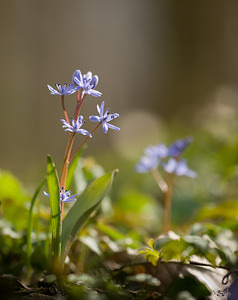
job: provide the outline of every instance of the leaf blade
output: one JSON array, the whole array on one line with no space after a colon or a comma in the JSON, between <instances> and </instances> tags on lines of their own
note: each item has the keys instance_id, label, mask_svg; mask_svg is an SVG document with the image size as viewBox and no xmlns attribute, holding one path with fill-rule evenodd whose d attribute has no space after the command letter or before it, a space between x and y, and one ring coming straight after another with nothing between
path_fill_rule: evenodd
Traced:
<instances>
[{"instance_id":1,"label":"leaf blade","mask_svg":"<svg viewBox=\"0 0 238 300\"><path fill-rule=\"evenodd\" d=\"M27 234L27 249L26 253L27 257L27 277L29 280L30 270L30 262L32 249L31 238L32 228L33 214L33 210L35 202L39 193L43 186L46 182L46 176L41 182L37 188L31 200L31 205L30 205L28 221Z\"/></svg>"},{"instance_id":2,"label":"leaf blade","mask_svg":"<svg viewBox=\"0 0 238 300\"><path fill-rule=\"evenodd\" d=\"M50 201L51 215L52 232L52 236L51 255L53 265L55 260L56 262L59 258L60 260L61 250L61 242L60 240L62 224L61 218L60 197L59 184L58 177L54 162L53 161L49 154L47 157L47 179L48 189Z\"/></svg>"},{"instance_id":3,"label":"leaf blade","mask_svg":"<svg viewBox=\"0 0 238 300\"><path fill-rule=\"evenodd\" d=\"M71 208L63 221L61 240L62 247L62 251L63 259L65 259L67 255L69 248L78 232L84 223L95 209L97 208L108 192L111 186L113 178L114 178L116 171L114 171L105 175L104 175L97 179L92 182Z\"/></svg>"}]
</instances>

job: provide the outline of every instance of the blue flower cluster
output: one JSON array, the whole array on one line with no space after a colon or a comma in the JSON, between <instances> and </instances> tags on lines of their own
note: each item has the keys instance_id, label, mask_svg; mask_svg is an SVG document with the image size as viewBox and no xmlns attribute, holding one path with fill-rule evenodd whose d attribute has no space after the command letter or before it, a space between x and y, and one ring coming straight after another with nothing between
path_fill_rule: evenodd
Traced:
<instances>
[{"instance_id":1,"label":"blue flower cluster","mask_svg":"<svg viewBox=\"0 0 238 300\"><path fill-rule=\"evenodd\" d=\"M99 123L90 131L81 128L85 122L83 117L80 113L81 106L86 95L91 95L95 97L101 97L102 93L96 90L95 89L98 83L99 79L97 75L92 76L92 72L88 72L85 74L83 76L80 70L76 70L73 74L72 79L72 83L68 84L66 83L62 85L60 84L56 84L56 89L47 84L47 86L52 95L60 95L65 119L61 119L62 125L65 131L67 131L71 133L66 151L65 157L67 157L67 163L71 162L70 161L81 147L87 140L89 137L92 138L92 134L101 124L104 133L108 132L109 128L118 131L120 130L120 128L109 123L111 121L120 116L118 113L114 113L110 114L110 110L108 108L104 114L104 101L102 101L101 106L97 105L97 109L99 116L92 115L88 118L93 122ZM74 115L70 124L67 112L65 107L64 100L64 96L73 95L77 91L77 102ZM64 191L63 187L65 184L67 174L68 166L63 165L64 171L66 175L60 183L62 188L60 191L60 202L67 202L74 201L76 195L70 196L71 192L68 190ZM76 150L71 155L71 150L73 145L74 137L75 132L86 136ZM43 193L47 196L50 196L45 192ZM81 90L79 94L80 88Z\"/></svg>"},{"instance_id":2,"label":"blue flower cluster","mask_svg":"<svg viewBox=\"0 0 238 300\"><path fill-rule=\"evenodd\" d=\"M186 160L179 160L179 158L182 153L192 141L192 137L187 137L184 139L176 141L168 147L164 144L160 144L152 146L147 147L144 151L145 155L141 157L139 162L136 167L136 171L140 173L145 173L151 170L156 169L160 166L169 174L174 174L180 176L184 175L192 178L196 177L196 173L188 168Z\"/></svg>"},{"instance_id":3,"label":"blue flower cluster","mask_svg":"<svg viewBox=\"0 0 238 300\"><path fill-rule=\"evenodd\" d=\"M50 91L52 95L59 95L63 96L70 95L81 89L82 89L82 94L87 95L91 95L95 97L101 97L102 93L94 89L98 83L99 79L97 75L92 76L92 72L88 72L82 76L81 70L77 70L73 73L72 80L73 83L69 84L65 83L64 85L58 84L55 85L57 90L48 85L47 86ZM109 114L110 110L108 108L104 115L104 100L99 108L97 104L97 108L99 116L92 115L88 118L93 122L102 122L102 128L104 133L107 133L109 128L118 131L120 130L120 128L109 123L107 123L120 116L118 113ZM79 133L83 135L87 135L91 138L93 134L86 130L81 128L85 121L83 123L83 116L80 115L76 120L72 119L72 126L66 120L62 119L63 127L66 131Z\"/></svg>"},{"instance_id":4,"label":"blue flower cluster","mask_svg":"<svg viewBox=\"0 0 238 300\"><path fill-rule=\"evenodd\" d=\"M82 75L80 70L76 70L73 75L72 78L72 84L68 84L66 82L64 85L58 84L55 85L57 89L57 90L48 85L47 86L51 93L51 94L56 95L62 95L60 96L66 95L70 95L82 88L82 90L85 94L89 94L95 97L99 97L103 94L101 92L94 90L98 83L99 79L97 75L93 76L91 72L86 73L88 74Z\"/></svg>"}]
</instances>

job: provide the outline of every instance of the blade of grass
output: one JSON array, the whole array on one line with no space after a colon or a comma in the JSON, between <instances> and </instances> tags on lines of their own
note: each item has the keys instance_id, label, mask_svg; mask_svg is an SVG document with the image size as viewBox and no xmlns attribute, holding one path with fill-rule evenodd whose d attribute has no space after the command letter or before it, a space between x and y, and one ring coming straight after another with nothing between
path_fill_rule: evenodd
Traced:
<instances>
[{"instance_id":1,"label":"blade of grass","mask_svg":"<svg viewBox=\"0 0 238 300\"><path fill-rule=\"evenodd\" d=\"M29 211L28 225L27 230L27 249L26 254L27 252L27 279L29 280L30 273L31 269L31 264L30 264L32 249L32 244L31 237L32 229L33 211L34 205L38 195L41 190L43 186L46 182L46 178L44 178L39 185L34 194L32 200L31 198L31 203Z\"/></svg>"},{"instance_id":2,"label":"blade of grass","mask_svg":"<svg viewBox=\"0 0 238 300\"><path fill-rule=\"evenodd\" d=\"M62 224L61 218L60 197L59 184L57 172L54 164L52 159L48 154L47 161L47 178L48 190L50 199L51 217L52 242L51 245L51 266L52 270L51 271L55 273L58 273L59 269L59 264L61 253L61 242L60 240Z\"/></svg>"}]
</instances>

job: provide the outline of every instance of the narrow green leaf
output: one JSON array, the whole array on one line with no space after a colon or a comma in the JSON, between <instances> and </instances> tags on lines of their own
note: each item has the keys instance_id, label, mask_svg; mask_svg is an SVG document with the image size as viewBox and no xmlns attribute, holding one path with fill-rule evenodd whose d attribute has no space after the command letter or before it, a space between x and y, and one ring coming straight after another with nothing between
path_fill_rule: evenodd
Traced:
<instances>
[{"instance_id":1,"label":"narrow green leaf","mask_svg":"<svg viewBox=\"0 0 238 300\"><path fill-rule=\"evenodd\" d=\"M62 235L61 238L62 248L63 262L66 257L69 249L73 241L80 229L84 223L90 216L92 212L96 209L108 192L111 186L112 181L116 171L114 171L105 175L104 175L97 179L93 181L79 198L71 208L63 221Z\"/></svg>"},{"instance_id":2,"label":"narrow green leaf","mask_svg":"<svg viewBox=\"0 0 238 300\"><path fill-rule=\"evenodd\" d=\"M124 239L126 236L121 233L115 229L107 225L100 223L102 224L97 224L97 228L107 235L112 239L117 240Z\"/></svg>"},{"instance_id":3,"label":"narrow green leaf","mask_svg":"<svg viewBox=\"0 0 238 300\"><path fill-rule=\"evenodd\" d=\"M33 210L34 205L38 195L43 186L46 182L46 178L44 178L39 185L35 192L31 201L31 205L30 205L28 222L27 235L27 276L29 279L30 271L30 261L32 249L31 238L32 228Z\"/></svg>"},{"instance_id":4,"label":"narrow green leaf","mask_svg":"<svg viewBox=\"0 0 238 300\"><path fill-rule=\"evenodd\" d=\"M70 189L70 187L72 183L74 175L75 170L77 166L79 160L83 152L86 147L85 145L84 147L83 147L79 150L77 154L74 158L72 162L71 161L67 176L66 185L66 189Z\"/></svg>"},{"instance_id":5,"label":"narrow green leaf","mask_svg":"<svg viewBox=\"0 0 238 300\"><path fill-rule=\"evenodd\" d=\"M58 178L57 172L54 164L50 156L48 154L47 161L47 179L48 189L50 200L51 215L52 237L51 253L52 261L53 264L57 262L60 257L61 253L61 248L60 239L62 223L61 218L60 197Z\"/></svg>"}]
</instances>

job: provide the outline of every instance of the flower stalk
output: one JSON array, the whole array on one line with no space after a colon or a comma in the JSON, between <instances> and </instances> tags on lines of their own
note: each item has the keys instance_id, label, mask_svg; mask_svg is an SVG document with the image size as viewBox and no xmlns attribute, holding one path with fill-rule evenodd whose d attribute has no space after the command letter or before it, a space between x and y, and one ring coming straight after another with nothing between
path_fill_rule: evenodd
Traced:
<instances>
[{"instance_id":1,"label":"flower stalk","mask_svg":"<svg viewBox=\"0 0 238 300\"><path fill-rule=\"evenodd\" d=\"M78 194L71 195L71 192L66 185L68 174L69 164L73 158L88 139L92 137L92 133L101 125L104 133L107 133L109 128L115 130L120 130L120 128L108 123L120 115L118 114L109 114L109 108L105 114L103 113L104 101L102 102L101 107L97 106L98 111L100 116L90 116L89 119L93 122L98 122L91 131L81 128L85 122L83 117L80 113L82 104L86 95L90 95L94 97L101 97L102 93L94 89L98 83L99 79L97 75L92 76L91 72L82 75L80 70L76 70L73 75L71 84L56 84L54 88L47 84L47 86L51 94L61 96L61 104L64 116L61 120L64 131L68 131L69 134L64 156L61 173L59 179L54 163L50 156L47 157L47 175L48 193L44 191L45 196L50 197L52 238L51 241L51 272L57 275L62 275L64 262L70 246L73 240L85 221L91 214L93 209L97 207L103 199L108 190L111 183L112 174L92 183L93 191L79 196L81 196L87 200L82 206L80 201L76 201L76 212L75 206L70 209L63 222L63 211L65 202L71 202L76 200ZM64 100L65 96L76 93L76 105L73 118L69 119ZM75 151L71 154L76 133L84 135L85 137ZM28 247L28 254L30 251ZM96 194L95 189L98 191ZM34 199L31 201L34 203Z\"/></svg>"},{"instance_id":2,"label":"flower stalk","mask_svg":"<svg viewBox=\"0 0 238 300\"><path fill-rule=\"evenodd\" d=\"M94 97L101 97L102 93L94 89L98 83L99 79L97 75L92 76L92 72L88 72L85 74L83 76L80 70L76 70L73 74L71 84L55 84L56 89L47 84L47 86L52 95L61 95L61 103L65 119L61 119L63 126L62 126L65 130L70 132L66 148L59 182L59 186L61 194L60 195L68 194L69 191L66 191L66 184L69 166L70 162L80 149L87 140L92 137L92 134L101 124L103 129L104 133L107 133L109 128L117 131L121 129L108 123L119 116L117 113L109 114L109 108L104 115L103 111L104 105L104 100L102 103L100 108L97 104L97 109L99 113L99 116L90 116L90 121L99 123L89 132L85 129L81 128L85 122L83 117L80 113L81 107L84 99L86 95L90 95ZM64 96L74 94L72 93L77 93L77 102L73 118L72 119L72 125L70 124L69 119L65 105L64 100ZM86 136L71 156L71 153L76 132ZM63 214L64 202L60 198L61 206L61 221L63 218Z\"/></svg>"},{"instance_id":3,"label":"flower stalk","mask_svg":"<svg viewBox=\"0 0 238 300\"><path fill-rule=\"evenodd\" d=\"M69 137L68 142L66 148L63 164L61 173L60 178L60 187L64 189L62 190L65 191L67 177L68 169L70 161L70 156L73 145L75 134L75 132L72 132ZM82 91L80 95L78 90L77 92L77 105L75 111L74 118L75 122L79 116L82 103L85 96L85 95ZM69 121L67 113L65 109L64 102L63 94L62 96L62 105L64 113L67 123L69 123ZM64 204L65 203L61 202L61 216L63 220L63 212ZM78 149L76 152L80 149L78 147Z\"/></svg>"},{"instance_id":4,"label":"flower stalk","mask_svg":"<svg viewBox=\"0 0 238 300\"><path fill-rule=\"evenodd\" d=\"M173 185L171 181L167 186L168 187L166 192L164 194L164 217L163 230L165 235L167 235L170 229L171 221L170 222L171 216L171 202L172 199Z\"/></svg>"},{"instance_id":5,"label":"flower stalk","mask_svg":"<svg viewBox=\"0 0 238 300\"><path fill-rule=\"evenodd\" d=\"M188 168L186 160L182 159L179 159L182 153L192 141L192 137L188 137L181 140L177 140L168 147L164 144L160 144L151 146L145 148L144 153L139 162L136 166L136 171L140 173L146 173L150 171L158 186L164 195L164 215L163 230L164 234L168 234L170 228L171 206L172 195L175 177L180 176L187 176L191 178L196 177L196 173ZM162 171L166 177L166 180L163 179L158 168L162 169Z\"/></svg>"},{"instance_id":6,"label":"flower stalk","mask_svg":"<svg viewBox=\"0 0 238 300\"><path fill-rule=\"evenodd\" d=\"M80 112L81 106L85 97L85 93L82 91L80 94L78 90L77 97L77 105L75 111L74 118L75 122L79 116Z\"/></svg>"},{"instance_id":7,"label":"flower stalk","mask_svg":"<svg viewBox=\"0 0 238 300\"><path fill-rule=\"evenodd\" d=\"M64 99L64 95L62 95L61 98L62 107L65 118L68 123L69 123L69 120L67 112L65 108Z\"/></svg>"},{"instance_id":8,"label":"flower stalk","mask_svg":"<svg viewBox=\"0 0 238 300\"><path fill-rule=\"evenodd\" d=\"M153 176L160 189L164 195L164 212L163 231L165 235L166 235L170 229L170 222L171 208L172 188L172 183L170 182L166 182L162 177L160 173L157 169L151 169L151 173Z\"/></svg>"}]
</instances>

